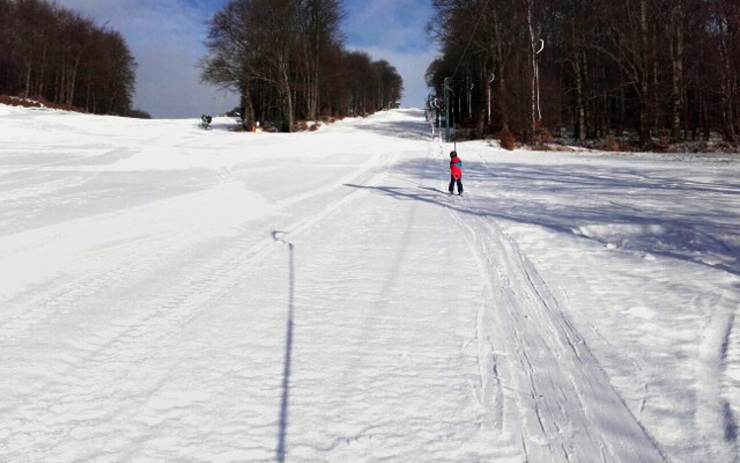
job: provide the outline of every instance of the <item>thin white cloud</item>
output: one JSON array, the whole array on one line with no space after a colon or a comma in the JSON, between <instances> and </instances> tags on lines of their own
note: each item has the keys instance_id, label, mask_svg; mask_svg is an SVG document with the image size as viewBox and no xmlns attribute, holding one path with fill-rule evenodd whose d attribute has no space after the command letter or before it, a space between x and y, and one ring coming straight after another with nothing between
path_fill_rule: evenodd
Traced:
<instances>
[{"instance_id":1,"label":"thin white cloud","mask_svg":"<svg viewBox=\"0 0 740 463\"><path fill-rule=\"evenodd\" d=\"M195 66L208 53L203 43L207 34L207 22L225 1L203 2L197 9L184 0L56 0L59 5L81 13L95 21L98 26L106 26L121 32L138 64L134 107L148 112L158 118L197 118L203 113L213 114L233 108L238 103L238 97L200 83L200 70ZM344 3L348 13L344 28L348 38L346 48L366 50L375 60L384 59L396 68L403 79L405 89L402 104L406 106L423 106L427 92L424 75L428 66L437 54L424 34L424 27L431 13L429 2L425 0L349 0Z\"/></svg>"},{"instance_id":2,"label":"thin white cloud","mask_svg":"<svg viewBox=\"0 0 740 463\"><path fill-rule=\"evenodd\" d=\"M397 69L404 82L404 93L401 105L409 107L423 107L428 91L425 81L425 74L429 65L438 55L436 47L426 35L425 28L432 16L431 2L427 0L375 0L371 2L363 0L346 0L348 14L344 26L345 33L348 37L347 48L354 50L361 50L370 54L374 60L384 59Z\"/></svg>"},{"instance_id":3,"label":"thin white cloud","mask_svg":"<svg viewBox=\"0 0 740 463\"><path fill-rule=\"evenodd\" d=\"M164 44L139 53L139 61L137 93L135 100L137 107L148 108L156 108L153 116L163 118L177 118L198 117L202 114L217 114L235 107L239 98L229 93L220 92L214 87L200 84L200 71L195 64L199 57L169 44Z\"/></svg>"},{"instance_id":4,"label":"thin white cloud","mask_svg":"<svg viewBox=\"0 0 740 463\"><path fill-rule=\"evenodd\" d=\"M105 0L57 0L58 5L80 12L94 20L99 27L105 25L120 32L124 37L138 65L136 72L137 84L133 102L135 107L148 112L157 118L197 118L203 113L213 114L233 108L238 100L234 95L228 95L214 87L200 84L200 70L195 66L206 53L203 43L207 33L207 17L201 11L191 7L181 0Z\"/></svg>"}]
</instances>

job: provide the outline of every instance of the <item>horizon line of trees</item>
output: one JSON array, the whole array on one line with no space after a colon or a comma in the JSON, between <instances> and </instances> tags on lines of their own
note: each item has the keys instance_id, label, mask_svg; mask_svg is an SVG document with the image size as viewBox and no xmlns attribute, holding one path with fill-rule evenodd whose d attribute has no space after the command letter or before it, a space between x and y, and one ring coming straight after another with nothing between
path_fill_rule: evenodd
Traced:
<instances>
[{"instance_id":1,"label":"horizon line of trees","mask_svg":"<svg viewBox=\"0 0 740 463\"><path fill-rule=\"evenodd\" d=\"M396 69L385 60L373 61L367 53L360 51L348 51L343 48L340 23L344 16L340 0L231 0L211 19L206 45L210 54L201 61L201 81L237 92L240 96L240 110L245 128L250 129L257 122L279 122L282 131L293 131L296 120L315 120L328 117L363 116L376 111L396 107L403 93L403 81Z\"/></svg>"},{"instance_id":2,"label":"horizon line of trees","mask_svg":"<svg viewBox=\"0 0 740 463\"><path fill-rule=\"evenodd\" d=\"M60 106L79 109L96 114L114 114L147 117L146 113L131 108L134 89L136 64L122 35L118 31L96 26L89 18L45 0L0 0L0 94L15 95L48 102Z\"/></svg>"},{"instance_id":3,"label":"horizon line of trees","mask_svg":"<svg viewBox=\"0 0 740 463\"><path fill-rule=\"evenodd\" d=\"M443 54L428 67L426 75L427 84L443 97L446 79L453 120L480 136L507 128L524 141L535 142L544 128L558 133L565 127L582 143L587 139L634 133L641 147L649 148L657 136L673 141L708 139L713 132L720 133L725 141L737 142L740 135L740 3L736 0L514 0L433 0L434 17L427 27L428 34L440 43Z\"/></svg>"}]
</instances>

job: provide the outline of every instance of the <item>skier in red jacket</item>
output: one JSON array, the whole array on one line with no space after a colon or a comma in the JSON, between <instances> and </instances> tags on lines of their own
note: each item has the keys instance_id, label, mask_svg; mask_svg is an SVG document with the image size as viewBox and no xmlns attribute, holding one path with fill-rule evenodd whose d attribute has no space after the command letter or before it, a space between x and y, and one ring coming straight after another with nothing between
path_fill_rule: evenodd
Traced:
<instances>
[{"instance_id":1,"label":"skier in red jacket","mask_svg":"<svg viewBox=\"0 0 740 463\"><path fill-rule=\"evenodd\" d=\"M455 182L457 185L458 195L463 195L463 185L461 180L462 176L462 163L455 150L450 153L450 165L451 177L448 190L451 196L454 192L454 188Z\"/></svg>"}]
</instances>

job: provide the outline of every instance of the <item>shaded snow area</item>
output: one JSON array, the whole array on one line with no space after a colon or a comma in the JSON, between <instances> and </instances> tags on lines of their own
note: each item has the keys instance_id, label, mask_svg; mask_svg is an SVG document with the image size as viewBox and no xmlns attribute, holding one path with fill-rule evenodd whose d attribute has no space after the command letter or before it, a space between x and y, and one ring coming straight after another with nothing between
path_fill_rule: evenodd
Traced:
<instances>
[{"instance_id":1,"label":"shaded snow area","mask_svg":"<svg viewBox=\"0 0 740 463\"><path fill-rule=\"evenodd\" d=\"M342 121L309 134L254 134L229 132L230 120L215 118L212 131L198 129L197 121L133 120L0 106L0 462L737 462L740 407L740 159L737 155L631 155L504 151L483 141L456 144L464 169L465 196L447 196L449 146L431 138L421 110L400 110Z\"/></svg>"}]
</instances>

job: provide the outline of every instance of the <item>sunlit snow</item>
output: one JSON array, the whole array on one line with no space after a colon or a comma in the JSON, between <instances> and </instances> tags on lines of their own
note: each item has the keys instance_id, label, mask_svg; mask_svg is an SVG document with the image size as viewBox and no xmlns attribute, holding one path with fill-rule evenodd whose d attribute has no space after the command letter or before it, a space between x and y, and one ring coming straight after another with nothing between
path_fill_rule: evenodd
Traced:
<instances>
[{"instance_id":1,"label":"sunlit snow","mask_svg":"<svg viewBox=\"0 0 740 463\"><path fill-rule=\"evenodd\" d=\"M236 133L231 119L215 118L212 131L199 129L196 120L134 120L0 106L0 461L7 462L644 462L728 462L739 461L740 371L740 157L726 154L676 155L504 151L486 141L445 144L432 137L421 110L398 110L323 126L319 131L292 134ZM448 152L455 147L463 160L465 197L447 196Z\"/></svg>"}]
</instances>

